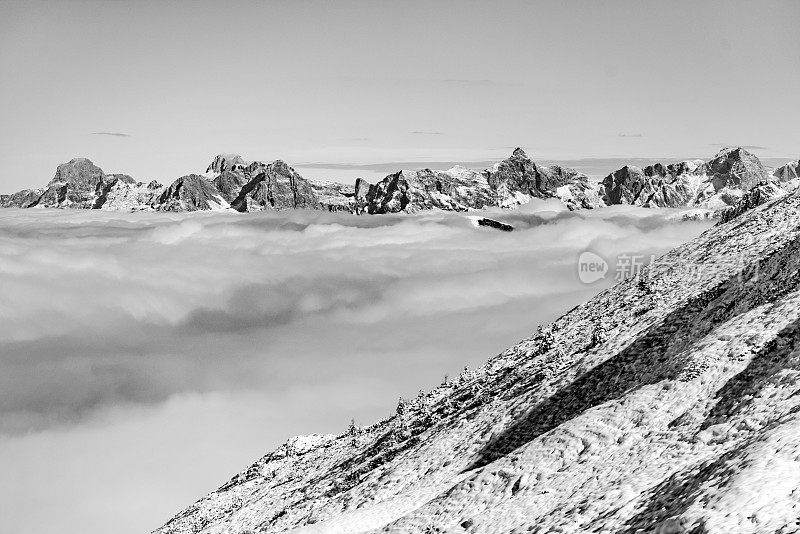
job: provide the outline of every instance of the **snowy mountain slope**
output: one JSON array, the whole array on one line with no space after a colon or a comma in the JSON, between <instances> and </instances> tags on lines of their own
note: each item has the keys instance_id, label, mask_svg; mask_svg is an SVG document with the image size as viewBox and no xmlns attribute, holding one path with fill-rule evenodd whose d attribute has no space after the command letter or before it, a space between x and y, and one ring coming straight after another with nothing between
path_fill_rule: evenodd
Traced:
<instances>
[{"instance_id":1,"label":"snowy mountain slope","mask_svg":"<svg viewBox=\"0 0 800 534\"><path fill-rule=\"evenodd\" d=\"M623 281L475 369L413 400L399 402L396 414L367 428L351 427L340 435L294 438L170 520L156 533L332 532L535 532L781 533L800 532L800 234L800 195L794 192L747 211L656 260L640 277Z\"/></svg>"}]
</instances>

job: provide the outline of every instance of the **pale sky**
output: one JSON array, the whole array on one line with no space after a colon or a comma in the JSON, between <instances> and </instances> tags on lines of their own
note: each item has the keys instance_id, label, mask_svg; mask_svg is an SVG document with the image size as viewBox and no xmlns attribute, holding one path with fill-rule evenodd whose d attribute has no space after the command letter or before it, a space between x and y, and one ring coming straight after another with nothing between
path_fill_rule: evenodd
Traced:
<instances>
[{"instance_id":1,"label":"pale sky","mask_svg":"<svg viewBox=\"0 0 800 534\"><path fill-rule=\"evenodd\" d=\"M108 172L125 172L144 182L154 178L166 183L188 172L203 171L216 153L238 152L248 159L284 159L290 163L370 163L390 161L471 161L505 157L517 145L539 159L597 157L708 158L724 144L748 145L761 157L800 157L800 36L800 2L485 2L261 2L257 3L187 2L19 2L3 0L0 13L0 193L46 184L60 163L79 156L88 157Z\"/></svg>"}]
</instances>

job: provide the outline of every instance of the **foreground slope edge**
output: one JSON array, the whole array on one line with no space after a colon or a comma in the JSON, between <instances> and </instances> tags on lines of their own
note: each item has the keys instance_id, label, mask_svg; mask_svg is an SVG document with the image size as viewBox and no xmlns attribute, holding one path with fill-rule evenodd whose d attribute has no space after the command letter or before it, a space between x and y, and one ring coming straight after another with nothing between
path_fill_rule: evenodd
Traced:
<instances>
[{"instance_id":1,"label":"foreground slope edge","mask_svg":"<svg viewBox=\"0 0 800 534\"><path fill-rule=\"evenodd\" d=\"M305 436L290 440L157 529L157 533L346 532L710 532L798 532L800 511L800 381L800 196L793 192L744 213L657 259L639 278L621 282L475 369L414 400L400 403L396 414L367 428L353 427L339 436Z\"/></svg>"}]
</instances>

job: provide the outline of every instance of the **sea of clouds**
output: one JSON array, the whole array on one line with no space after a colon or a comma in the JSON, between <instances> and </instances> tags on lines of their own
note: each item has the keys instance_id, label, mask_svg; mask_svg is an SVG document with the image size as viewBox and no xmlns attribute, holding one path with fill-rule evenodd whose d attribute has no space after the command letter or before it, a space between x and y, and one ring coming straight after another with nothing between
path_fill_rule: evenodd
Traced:
<instances>
[{"instance_id":1,"label":"sea of clouds","mask_svg":"<svg viewBox=\"0 0 800 534\"><path fill-rule=\"evenodd\" d=\"M151 530L293 434L343 431L351 419L364 425L391 414L399 396L412 396L469 366L474 367L613 283L613 273L592 285L579 282L575 259L586 249L610 258L620 254L659 254L701 233L711 222L681 222L674 211L618 207L570 213L557 203L535 202L518 211L487 213L515 226L513 233L476 226L464 215L432 212L415 215L357 216L301 211L255 214L167 214L56 210L0 210L0 532L142 533Z\"/></svg>"}]
</instances>

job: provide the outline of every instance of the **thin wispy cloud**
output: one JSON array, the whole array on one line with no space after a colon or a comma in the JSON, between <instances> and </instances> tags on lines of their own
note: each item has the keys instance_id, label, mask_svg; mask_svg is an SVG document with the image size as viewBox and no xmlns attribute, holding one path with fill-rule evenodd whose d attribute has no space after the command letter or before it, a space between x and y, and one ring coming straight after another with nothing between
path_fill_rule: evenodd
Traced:
<instances>
[{"instance_id":1,"label":"thin wispy cloud","mask_svg":"<svg viewBox=\"0 0 800 534\"><path fill-rule=\"evenodd\" d=\"M494 80L488 79L449 78L447 79L432 80L433 82L445 84L450 87L464 87L462 88L479 87L492 88L522 86L526 84L518 82Z\"/></svg>"},{"instance_id":2,"label":"thin wispy cloud","mask_svg":"<svg viewBox=\"0 0 800 534\"><path fill-rule=\"evenodd\" d=\"M708 145L710 146L719 148L738 147L748 150L768 150L768 147L757 145L743 145L728 143L715 143Z\"/></svg>"},{"instance_id":3,"label":"thin wispy cloud","mask_svg":"<svg viewBox=\"0 0 800 534\"><path fill-rule=\"evenodd\" d=\"M120 132L93 132L89 135L106 136L108 136L124 138L133 137L129 134Z\"/></svg>"}]
</instances>

